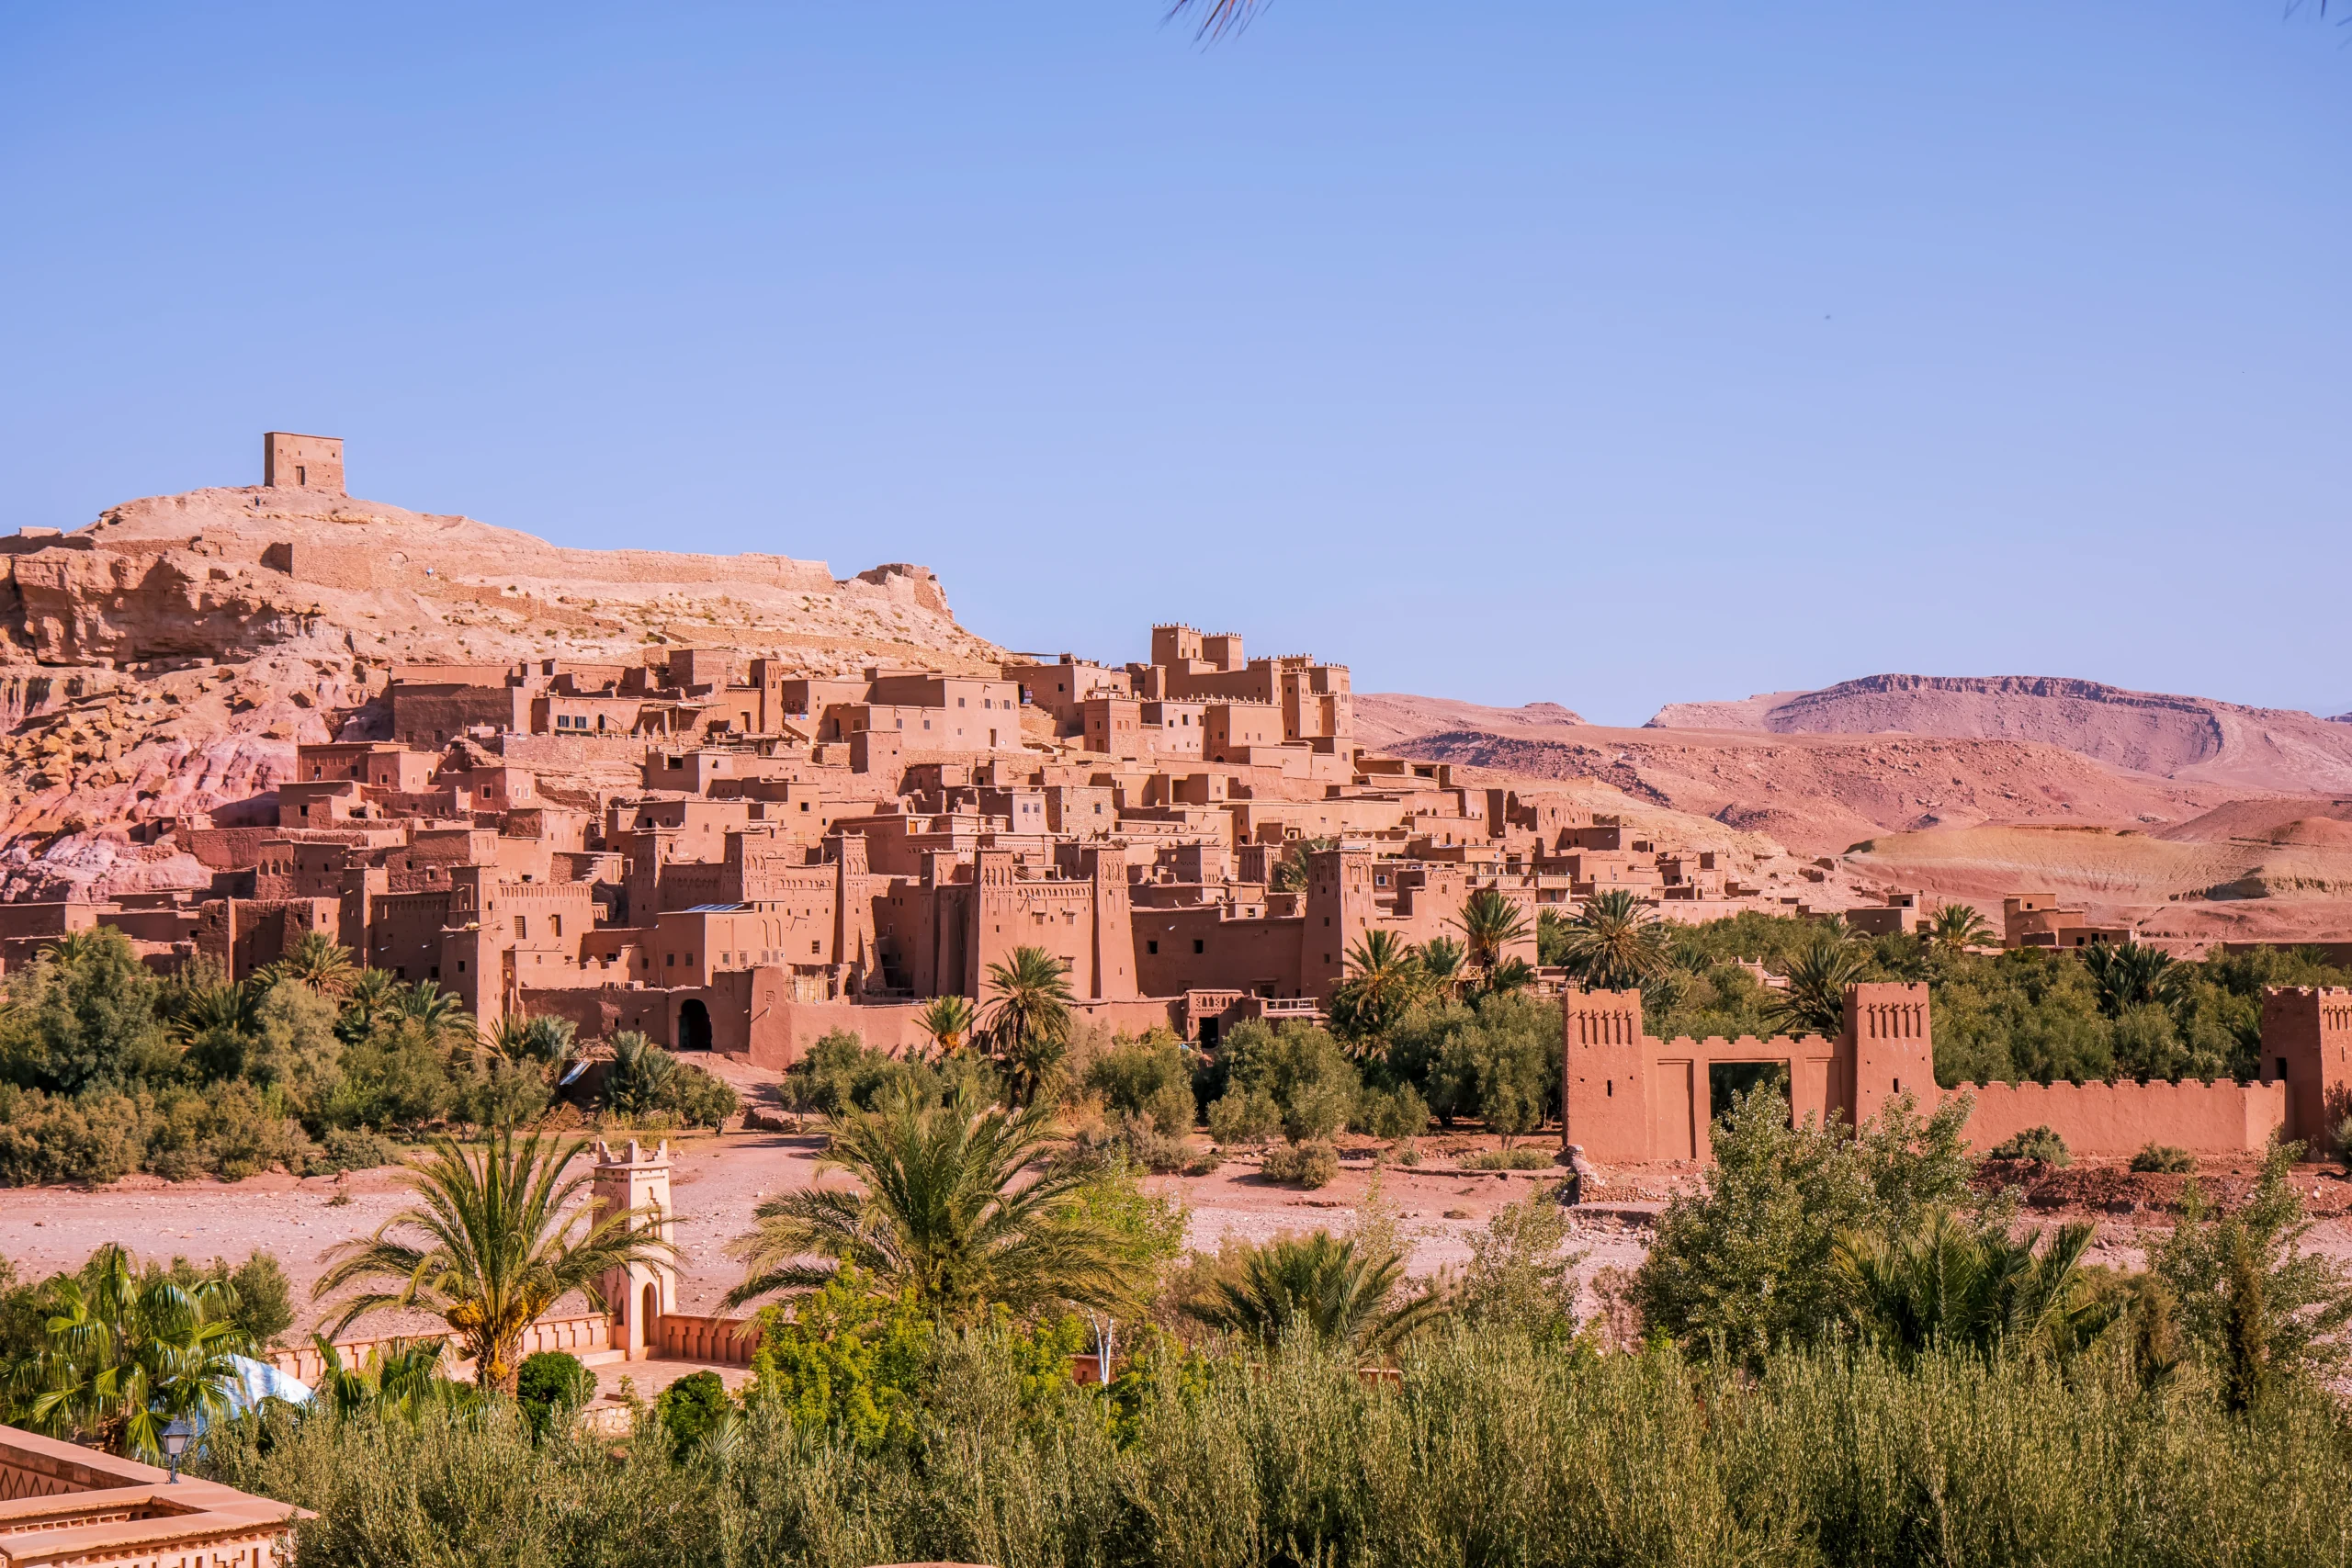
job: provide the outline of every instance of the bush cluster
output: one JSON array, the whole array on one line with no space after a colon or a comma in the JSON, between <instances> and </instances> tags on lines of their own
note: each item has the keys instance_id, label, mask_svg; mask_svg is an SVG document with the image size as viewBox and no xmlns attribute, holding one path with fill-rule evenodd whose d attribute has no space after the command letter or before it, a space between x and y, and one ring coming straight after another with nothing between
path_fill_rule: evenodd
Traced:
<instances>
[{"instance_id":1,"label":"bush cluster","mask_svg":"<svg viewBox=\"0 0 2352 1568\"><path fill-rule=\"evenodd\" d=\"M1948 1089L1960 1083L2259 1076L2261 994L2267 986L2352 984L2352 972L2328 964L2320 951L2256 949L2179 963L2141 951L2120 965L2052 949L2018 949L1996 956L1948 950L1908 935L1854 941L1866 960L1859 979L1928 982L1931 990L1938 1082ZM1768 1034L1780 1028L1779 994L1766 989L1738 961L1755 961L1784 976L1823 930L1816 921L1752 913L1674 931L1668 970L1644 986L1646 1026L1660 1037Z\"/></svg>"},{"instance_id":2,"label":"bush cluster","mask_svg":"<svg viewBox=\"0 0 2352 1568\"><path fill-rule=\"evenodd\" d=\"M1312 1139L1303 1142L1288 1142L1270 1148L1262 1158L1261 1172L1270 1180L1316 1189L1329 1185L1340 1174L1340 1166L1337 1151L1328 1140Z\"/></svg>"},{"instance_id":3,"label":"bush cluster","mask_svg":"<svg viewBox=\"0 0 2352 1568\"><path fill-rule=\"evenodd\" d=\"M1988 1150L1989 1158L2008 1160L2033 1161L2061 1168L2071 1165L2071 1153L2063 1136L2052 1128L2043 1125L2020 1131Z\"/></svg>"},{"instance_id":4,"label":"bush cluster","mask_svg":"<svg viewBox=\"0 0 2352 1568\"><path fill-rule=\"evenodd\" d=\"M575 1433L536 1438L519 1415L430 1412L414 1423L368 1416L234 1426L209 1446L203 1468L221 1481L317 1511L296 1528L300 1557L364 1568L426 1560L494 1568L719 1568L719 1564L950 1561L1029 1567L1257 1568L1270 1562L1773 1563L1825 1568L1917 1562L2165 1568L2253 1560L2287 1568L2341 1563L2346 1548L2341 1500L2352 1488L2352 1434L2325 1396L2306 1390L2239 1417L2204 1402L2151 1401L2124 1367L2102 1362L2064 1377L2043 1367L1944 1353L1908 1362L1862 1348L1775 1351L1753 1375L1687 1361L1670 1348L1606 1356L1549 1348L1498 1326L1428 1339L1407 1351L1398 1382L1368 1385L1351 1353L1295 1342L1250 1359L1195 1361L1188 1373L1131 1378L1109 1391L1031 1387L1030 1360L999 1334L945 1337L925 1351L911 1390L887 1373L845 1382L860 1395L902 1393L897 1425L841 1420L797 1379L791 1396L746 1400L731 1444L612 1443Z\"/></svg>"},{"instance_id":5,"label":"bush cluster","mask_svg":"<svg viewBox=\"0 0 2352 1568\"><path fill-rule=\"evenodd\" d=\"M934 1063L896 1056L867 1045L861 1035L836 1028L820 1038L786 1069L781 1088L786 1107L797 1112L835 1116L851 1108L871 1111L895 1084L910 1083L925 1097L944 1100L957 1083L971 1081L989 1102L1002 1098L1002 1086L992 1066L975 1052L959 1053Z\"/></svg>"},{"instance_id":6,"label":"bush cluster","mask_svg":"<svg viewBox=\"0 0 2352 1568\"><path fill-rule=\"evenodd\" d=\"M148 1263L137 1270L140 1280L167 1278L186 1289L208 1282L224 1287L231 1304L227 1316L243 1343L258 1349L280 1344L295 1321L290 1281L275 1255L256 1250L240 1264L218 1258L201 1265L177 1256L164 1263ZM68 1279L94 1279L92 1265L54 1274L37 1281L17 1280L13 1265L0 1258L0 1404L8 1405L9 1418L23 1425L26 1390L17 1375L49 1337L49 1321L57 1309L57 1287Z\"/></svg>"},{"instance_id":7,"label":"bush cluster","mask_svg":"<svg viewBox=\"0 0 2352 1568\"><path fill-rule=\"evenodd\" d=\"M234 984L201 961L166 980L153 975L119 931L106 928L62 938L9 979L0 1007L0 1183L104 1182L140 1169L176 1180L209 1176L232 1180L274 1168L297 1174L378 1166L397 1157L381 1131L525 1123L551 1109L557 1082L577 1055L571 1026L550 1018L510 1018L491 1034L435 983L400 984L383 971L353 968L347 953L314 935L282 962ZM715 1124L735 1110L734 1092L707 1072L649 1047L639 1058L653 1081L632 1110L662 1124Z\"/></svg>"}]
</instances>

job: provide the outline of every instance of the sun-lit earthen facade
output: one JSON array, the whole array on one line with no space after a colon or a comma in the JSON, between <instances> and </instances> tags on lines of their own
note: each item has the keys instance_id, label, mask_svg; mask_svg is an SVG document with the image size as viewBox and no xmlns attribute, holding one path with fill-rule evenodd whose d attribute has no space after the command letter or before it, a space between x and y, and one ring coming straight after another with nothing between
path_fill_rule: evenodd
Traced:
<instances>
[{"instance_id":1,"label":"sun-lit earthen facade","mask_svg":"<svg viewBox=\"0 0 2352 1568\"><path fill-rule=\"evenodd\" d=\"M1661 1040L1645 1032L1640 992L1568 991L1563 1000L1563 1139L1600 1161L1710 1160L1709 1125L1740 1092L1770 1083L1787 1097L1793 1117L1828 1124L1866 1122L1898 1095L1910 1095L1924 1113L1955 1094L1973 1100L1965 1136L1980 1154L2030 1128L2050 1127L2078 1155L2120 1157L2154 1142L2208 1155L2260 1151L2276 1136L2327 1148L2335 1122L2352 1102L2352 989L2275 988L2264 999L2262 1076L2255 1080L1962 1084L1941 1090L1935 1080L1929 992L1925 985L1864 984L1847 988L1843 1028L1837 1036Z\"/></svg>"}]
</instances>

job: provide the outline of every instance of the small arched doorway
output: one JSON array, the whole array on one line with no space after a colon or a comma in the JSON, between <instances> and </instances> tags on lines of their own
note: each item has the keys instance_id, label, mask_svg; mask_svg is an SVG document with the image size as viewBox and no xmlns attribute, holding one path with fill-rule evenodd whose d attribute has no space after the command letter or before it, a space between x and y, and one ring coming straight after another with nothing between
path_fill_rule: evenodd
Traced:
<instances>
[{"instance_id":1,"label":"small arched doorway","mask_svg":"<svg viewBox=\"0 0 2352 1568\"><path fill-rule=\"evenodd\" d=\"M678 1049L684 1051L709 1051L712 1045L711 1021L706 1006L700 999L689 998L681 1004L678 1021Z\"/></svg>"},{"instance_id":2,"label":"small arched doorway","mask_svg":"<svg viewBox=\"0 0 2352 1568\"><path fill-rule=\"evenodd\" d=\"M641 1300L641 1313L638 1331L645 1353L650 1357L660 1353L660 1298L658 1282L650 1281L643 1286Z\"/></svg>"}]
</instances>

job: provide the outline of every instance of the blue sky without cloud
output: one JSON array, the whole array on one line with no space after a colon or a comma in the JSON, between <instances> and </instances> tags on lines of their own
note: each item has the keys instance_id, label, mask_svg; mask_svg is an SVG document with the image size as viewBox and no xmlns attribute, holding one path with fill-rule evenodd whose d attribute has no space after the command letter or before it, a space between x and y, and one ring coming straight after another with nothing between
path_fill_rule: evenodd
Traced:
<instances>
[{"instance_id":1,"label":"blue sky without cloud","mask_svg":"<svg viewBox=\"0 0 2352 1568\"><path fill-rule=\"evenodd\" d=\"M258 479L258 432L274 426L345 435L356 493L590 546L639 544L933 565L969 626L1014 648L1138 658L1149 621L1176 618L1352 664L1358 687L1567 705L1600 721L1638 722L1663 702L1819 684L1875 671L2064 674L2331 713L2352 705L2352 28L2270 0L1992 0L1975 6L1279 0L1242 36L1204 49L1147 0L839 0L754 6L0 6L0 525L75 526L121 498Z\"/></svg>"}]
</instances>

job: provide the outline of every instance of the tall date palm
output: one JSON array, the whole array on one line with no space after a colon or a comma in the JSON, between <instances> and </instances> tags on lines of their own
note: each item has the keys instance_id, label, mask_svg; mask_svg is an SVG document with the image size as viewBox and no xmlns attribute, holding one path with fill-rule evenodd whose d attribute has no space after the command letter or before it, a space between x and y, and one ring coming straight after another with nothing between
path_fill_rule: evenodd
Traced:
<instances>
[{"instance_id":1,"label":"tall date palm","mask_svg":"<svg viewBox=\"0 0 2352 1568\"><path fill-rule=\"evenodd\" d=\"M1561 927L1561 950L1565 965L1586 987L1603 990L1634 989L1664 969L1670 954L1668 929L1630 890L1610 889L1589 897L1576 916Z\"/></svg>"},{"instance_id":2,"label":"tall date palm","mask_svg":"<svg viewBox=\"0 0 2352 1568\"><path fill-rule=\"evenodd\" d=\"M1478 888L1468 897L1453 924L1464 933L1469 964L1484 976L1499 962L1505 947L1528 939L1531 930L1524 913L1518 905L1497 888Z\"/></svg>"},{"instance_id":3,"label":"tall date palm","mask_svg":"<svg viewBox=\"0 0 2352 1568\"><path fill-rule=\"evenodd\" d=\"M987 983L990 998L981 1018L1016 1099L1024 1103L1033 1100L1058 1064L1068 1042L1073 998L1066 964L1042 947L1016 946L1009 962L988 965Z\"/></svg>"},{"instance_id":4,"label":"tall date palm","mask_svg":"<svg viewBox=\"0 0 2352 1568\"><path fill-rule=\"evenodd\" d=\"M447 1324L463 1356L472 1359L481 1388L514 1393L521 1343L528 1327L562 1298L576 1292L601 1307L600 1278L611 1269L670 1258L674 1249L650 1229L650 1213L606 1211L576 1200L593 1178L585 1171L565 1174L584 1144L501 1128L478 1155L445 1137L433 1141L429 1158L401 1175L421 1201L396 1213L370 1235L330 1249L330 1266L312 1291L318 1300L356 1283L367 1287L347 1302L329 1334L338 1334L363 1316L383 1310L426 1310Z\"/></svg>"},{"instance_id":5,"label":"tall date palm","mask_svg":"<svg viewBox=\"0 0 2352 1568\"><path fill-rule=\"evenodd\" d=\"M988 1104L966 1083L945 1104L932 1104L910 1085L899 1085L875 1111L848 1111L836 1126L824 1166L855 1177L860 1189L805 1187L766 1201L755 1213L755 1225L729 1247L747 1273L727 1300L731 1307L779 1291L820 1286L850 1266L888 1293L911 1292L923 1308L948 1322L973 1322L999 1303L1020 1314L1058 1305L1113 1306L1120 1303L1135 1261L1122 1234L1097 1220L1086 1199L1097 1173L1074 1163L1054 1166L1023 1181L1024 1168L1044 1153L1053 1117L1039 1104L1012 1111Z\"/></svg>"}]
</instances>

